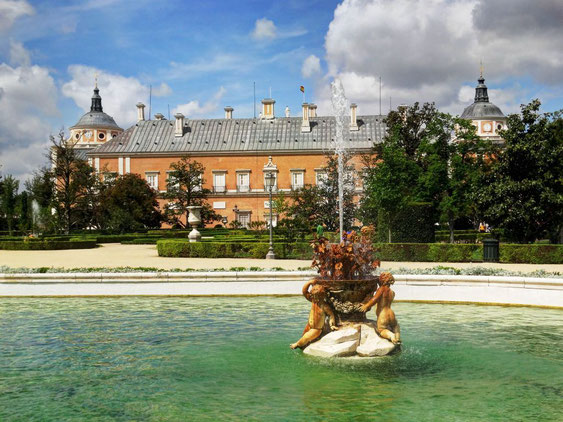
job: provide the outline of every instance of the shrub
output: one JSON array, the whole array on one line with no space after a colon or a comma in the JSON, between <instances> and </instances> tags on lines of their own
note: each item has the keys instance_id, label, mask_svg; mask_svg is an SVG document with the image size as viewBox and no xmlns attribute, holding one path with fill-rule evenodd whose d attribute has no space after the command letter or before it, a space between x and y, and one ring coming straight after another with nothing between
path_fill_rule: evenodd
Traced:
<instances>
[{"instance_id":1,"label":"shrub","mask_svg":"<svg viewBox=\"0 0 563 422\"><path fill-rule=\"evenodd\" d=\"M187 241L179 239L162 239L157 242L157 247L159 256L172 257L195 257L218 258L256 258L261 259L265 257L269 249L269 243L261 242L199 242L191 243ZM311 249L309 243L296 243L292 244L280 243L275 243L274 248L277 257L283 259L311 259L312 255Z\"/></svg>"},{"instance_id":2,"label":"shrub","mask_svg":"<svg viewBox=\"0 0 563 422\"><path fill-rule=\"evenodd\" d=\"M95 240L58 240L54 241L48 240L33 240L29 241L0 241L0 249L9 250L53 250L76 249L84 249L95 248L97 245Z\"/></svg>"},{"instance_id":3,"label":"shrub","mask_svg":"<svg viewBox=\"0 0 563 422\"><path fill-rule=\"evenodd\" d=\"M563 245L548 245L550 244L540 245L506 244L502 244L499 246L500 262L543 264L563 264Z\"/></svg>"}]
</instances>

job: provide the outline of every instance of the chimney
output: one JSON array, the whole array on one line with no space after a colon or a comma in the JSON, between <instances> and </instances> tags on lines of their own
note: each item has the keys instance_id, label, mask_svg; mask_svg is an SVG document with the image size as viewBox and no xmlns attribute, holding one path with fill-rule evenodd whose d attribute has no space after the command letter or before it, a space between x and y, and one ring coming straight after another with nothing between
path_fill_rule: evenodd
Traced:
<instances>
[{"instance_id":1,"label":"chimney","mask_svg":"<svg viewBox=\"0 0 563 422\"><path fill-rule=\"evenodd\" d=\"M290 110L288 106L286 106L285 111L285 117L288 118L290 117Z\"/></svg>"},{"instance_id":2,"label":"chimney","mask_svg":"<svg viewBox=\"0 0 563 422\"><path fill-rule=\"evenodd\" d=\"M175 125L175 137L181 137L183 136L184 116L184 115L180 113L177 113L173 116L176 118Z\"/></svg>"},{"instance_id":3,"label":"chimney","mask_svg":"<svg viewBox=\"0 0 563 422\"><path fill-rule=\"evenodd\" d=\"M138 111L138 121L144 121L145 119L144 111L145 105L142 103L140 102L136 104Z\"/></svg>"},{"instance_id":4,"label":"chimney","mask_svg":"<svg viewBox=\"0 0 563 422\"><path fill-rule=\"evenodd\" d=\"M307 103L303 103L302 106L302 113L303 119L301 128L301 132L310 132L311 130L309 118L309 109L308 111L309 106Z\"/></svg>"},{"instance_id":5,"label":"chimney","mask_svg":"<svg viewBox=\"0 0 563 422\"><path fill-rule=\"evenodd\" d=\"M358 125L357 124L357 105L353 102L350 106L350 113L351 111L350 119L351 117L350 124L350 131L358 131L359 129Z\"/></svg>"},{"instance_id":6,"label":"chimney","mask_svg":"<svg viewBox=\"0 0 563 422\"><path fill-rule=\"evenodd\" d=\"M270 98L262 99L263 109L261 117L263 119L274 119L275 115L274 112L274 108L275 100L274 100Z\"/></svg>"},{"instance_id":7,"label":"chimney","mask_svg":"<svg viewBox=\"0 0 563 422\"><path fill-rule=\"evenodd\" d=\"M407 117L408 106L405 104L400 104L397 108L397 110L399 113L403 121L406 121Z\"/></svg>"},{"instance_id":8,"label":"chimney","mask_svg":"<svg viewBox=\"0 0 563 422\"><path fill-rule=\"evenodd\" d=\"M233 107L229 106L228 106L224 108L225 114L225 119L232 119Z\"/></svg>"},{"instance_id":9,"label":"chimney","mask_svg":"<svg viewBox=\"0 0 563 422\"><path fill-rule=\"evenodd\" d=\"M155 115L155 119L158 120L164 120L164 115L161 113L156 113Z\"/></svg>"},{"instance_id":10,"label":"chimney","mask_svg":"<svg viewBox=\"0 0 563 422\"><path fill-rule=\"evenodd\" d=\"M312 118L316 118L317 116L317 105L315 104L309 104L309 117Z\"/></svg>"}]
</instances>

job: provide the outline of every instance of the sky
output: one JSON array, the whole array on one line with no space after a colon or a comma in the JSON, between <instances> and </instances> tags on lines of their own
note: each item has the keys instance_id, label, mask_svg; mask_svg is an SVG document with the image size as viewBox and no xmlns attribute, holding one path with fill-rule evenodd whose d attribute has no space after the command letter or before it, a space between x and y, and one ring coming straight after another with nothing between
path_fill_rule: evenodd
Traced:
<instances>
[{"instance_id":1,"label":"sky","mask_svg":"<svg viewBox=\"0 0 563 422\"><path fill-rule=\"evenodd\" d=\"M181 112L189 118L222 118L225 105L234 107L233 117L253 117L255 86L258 114L261 99L271 95L276 101L276 115L283 115L286 106L298 117L303 99L299 86L305 86L305 101L318 104L318 115L331 115L330 82L336 77L342 80L349 101L358 104L358 115L380 113L379 81L381 77L382 114L402 103L433 102L442 110L458 115L472 102L481 60L491 101L499 106L505 114L517 112L520 105L539 97L546 112L563 108L563 2L559 0L286 0L191 1L103 0L69 1L0 0L0 174L11 174L23 181L45 163L49 137L71 127L89 108L96 75L105 110L124 129L136 122L136 102L149 103L149 91L152 86L151 115Z\"/></svg>"}]
</instances>

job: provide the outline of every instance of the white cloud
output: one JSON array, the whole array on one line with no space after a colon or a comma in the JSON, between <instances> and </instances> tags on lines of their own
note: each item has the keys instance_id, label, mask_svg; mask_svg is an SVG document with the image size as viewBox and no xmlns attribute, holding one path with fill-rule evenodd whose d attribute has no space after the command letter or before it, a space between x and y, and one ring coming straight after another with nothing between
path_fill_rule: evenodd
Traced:
<instances>
[{"instance_id":1,"label":"white cloud","mask_svg":"<svg viewBox=\"0 0 563 422\"><path fill-rule=\"evenodd\" d=\"M15 66L24 66L28 67L31 63L31 59L29 51L26 50L22 43L16 42L10 39L10 63Z\"/></svg>"},{"instance_id":2,"label":"white cloud","mask_svg":"<svg viewBox=\"0 0 563 422\"><path fill-rule=\"evenodd\" d=\"M25 0L0 0L0 31L5 31L9 29L13 24L15 20L22 16L28 15L32 15L34 11L33 7Z\"/></svg>"},{"instance_id":3,"label":"white cloud","mask_svg":"<svg viewBox=\"0 0 563 422\"><path fill-rule=\"evenodd\" d=\"M0 66L0 120L0 162L2 174L11 174L23 180L30 175L39 167L46 164L45 154L49 143L49 135L53 133L53 129L49 123L47 118L58 115L57 102L57 90L53 79L46 68L35 65L11 66L3 62Z\"/></svg>"},{"instance_id":4,"label":"white cloud","mask_svg":"<svg viewBox=\"0 0 563 422\"><path fill-rule=\"evenodd\" d=\"M103 104L104 112L112 116L121 127L126 128L136 121L137 111L135 105L139 101L147 103L149 98L149 86L141 83L136 77L127 77L117 74L107 72L93 67L81 65L72 65L67 69L72 79L61 87L63 95L73 99L77 106L86 112L90 109L92 92L94 85L94 77L98 73L98 85ZM168 84L163 83L153 89L153 96L166 96L172 92Z\"/></svg>"},{"instance_id":5,"label":"white cloud","mask_svg":"<svg viewBox=\"0 0 563 422\"><path fill-rule=\"evenodd\" d=\"M304 61L302 66L301 73L303 77L308 78L315 76L321 71L320 63L320 59L314 55L309 55Z\"/></svg>"},{"instance_id":6,"label":"white cloud","mask_svg":"<svg viewBox=\"0 0 563 422\"><path fill-rule=\"evenodd\" d=\"M511 83L512 78L530 75L534 82L561 85L563 81L563 51L559 45L563 35L563 28L554 17L563 14L563 4L554 0L541 0L541 6L522 0L500 0L496 2L487 2L480 0L344 0L336 9L325 40L328 77L341 76L350 100L358 102L363 113L379 112L379 76L383 81L383 111L387 111L390 95L394 104L433 101L442 109L460 114L465 104L460 99L472 101L465 91L474 91L474 85L464 89L465 95L460 96L460 88L469 81L477 79L480 59L485 61L488 85L493 87L503 81L508 87L504 96L500 91L490 90L491 101L512 111L517 101L526 100L526 91L516 84ZM319 108L329 100L328 91L319 88Z\"/></svg>"},{"instance_id":7,"label":"white cloud","mask_svg":"<svg viewBox=\"0 0 563 422\"><path fill-rule=\"evenodd\" d=\"M273 21L266 18L260 18L262 19L257 19L255 23L255 27L252 33L252 37L257 40L263 40L272 39L276 38L277 34L277 29Z\"/></svg>"},{"instance_id":8,"label":"white cloud","mask_svg":"<svg viewBox=\"0 0 563 422\"><path fill-rule=\"evenodd\" d=\"M172 90L169 85L163 82L160 86L154 87L153 87L152 91L152 95L159 97L169 96L172 92Z\"/></svg>"},{"instance_id":9,"label":"white cloud","mask_svg":"<svg viewBox=\"0 0 563 422\"><path fill-rule=\"evenodd\" d=\"M200 104L199 100L193 100L185 104L178 105L174 110L174 114L178 112L184 114L187 118L200 117L207 117L207 115L217 110L220 105L220 101L226 92L225 88L221 86L219 90L215 93L211 99L203 104Z\"/></svg>"}]
</instances>

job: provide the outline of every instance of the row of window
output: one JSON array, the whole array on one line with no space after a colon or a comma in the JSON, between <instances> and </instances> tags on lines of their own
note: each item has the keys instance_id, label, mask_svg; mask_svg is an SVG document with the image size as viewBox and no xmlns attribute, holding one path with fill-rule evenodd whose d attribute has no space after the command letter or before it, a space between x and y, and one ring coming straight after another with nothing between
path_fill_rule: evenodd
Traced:
<instances>
[{"instance_id":1,"label":"row of window","mask_svg":"<svg viewBox=\"0 0 563 422\"><path fill-rule=\"evenodd\" d=\"M223 193L227 192L227 185L226 181L227 171L213 171L213 181L212 190L216 193ZM237 171L236 176L236 186L237 192L251 192L250 175L250 171L245 172ZM304 187L304 171L291 171L291 189L297 189ZM158 190L159 184L159 172L153 171L155 172L145 172L145 177L148 183L153 189ZM319 185L325 181L327 176L326 172L322 171L316 171L316 184ZM277 190L277 172L271 172L274 176L273 186L273 190ZM267 189L266 174L264 177L264 185L259 188Z\"/></svg>"}]
</instances>

